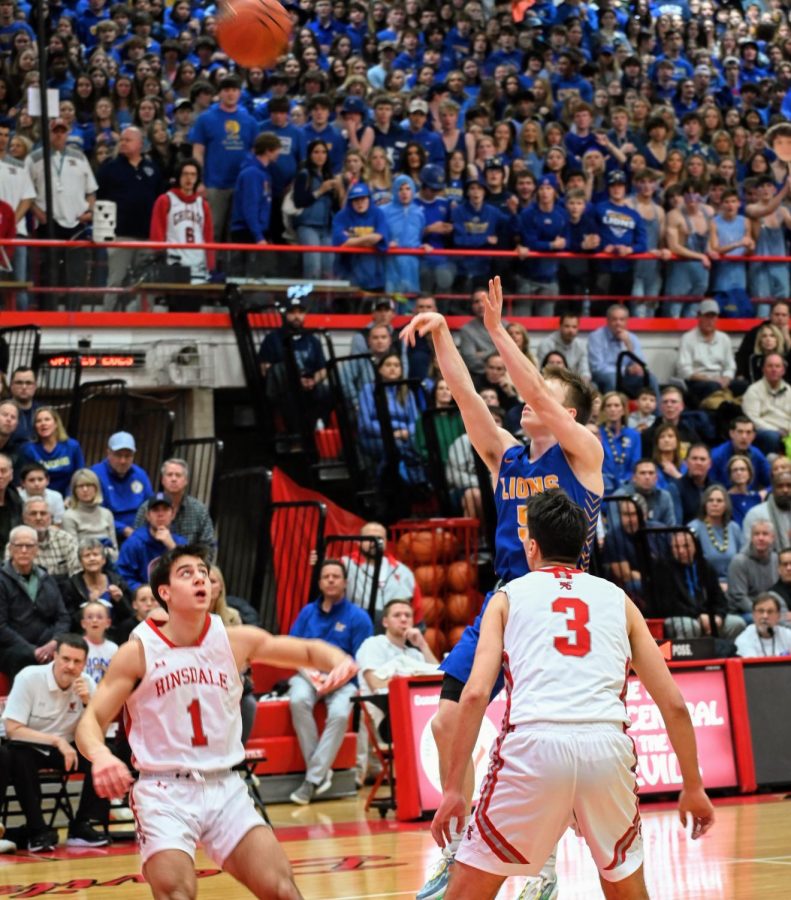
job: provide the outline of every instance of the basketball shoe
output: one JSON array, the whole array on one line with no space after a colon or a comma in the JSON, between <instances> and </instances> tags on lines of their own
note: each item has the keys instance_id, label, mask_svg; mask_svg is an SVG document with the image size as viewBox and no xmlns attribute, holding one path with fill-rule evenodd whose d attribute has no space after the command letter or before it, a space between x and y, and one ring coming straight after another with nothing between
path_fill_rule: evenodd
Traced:
<instances>
[{"instance_id":1,"label":"basketball shoe","mask_svg":"<svg viewBox=\"0 0 791 900\"><path fill-rule=\"evenodd\" d=\"M416 896L416 900L442 900L447 889L450 876L451 867L454 861L454 854L445 848L442 852L441 859L431 874L425 885L419 891Z\"/></svg>"},{"instance_id":2,"label":"basketball shoe","mask_svg":"<svg viewBox=\"0 0 791 900\"><path fill-rule=\"evenodd\" d=\"M525 885L522 891L518 896L517 900L555 900L558 896L558 885L556 876L548 877L542 875L535 878L530 878Z\"/></svg>"}]
</instances>

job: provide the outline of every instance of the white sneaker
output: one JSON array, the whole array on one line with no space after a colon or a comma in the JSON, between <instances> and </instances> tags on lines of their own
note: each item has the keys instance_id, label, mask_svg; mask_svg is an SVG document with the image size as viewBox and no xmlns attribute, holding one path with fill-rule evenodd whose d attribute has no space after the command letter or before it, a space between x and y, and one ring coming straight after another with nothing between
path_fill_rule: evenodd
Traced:
<instances>
[{"instance_id":1,"label":"white sneaker","mask_svg":"<svg viewBox=\"0 0 791 900\"><path fill-rule=\"evenodd\" d=\"M316 787L314 796L318 797L328 792L332 785L333 773L331 769L327 774L324 780L321 784Z\"/></svg>"},{"instance_id":2,"label":"white sneaker","mask_svg":"<svg viewBox=\"0 0 791 900\"><path fill-rule=\"evenodd\" d=\"M452 865L454 861L454 856L445 850L443 850L442 857L425 884L416 895L416 900L442 900L447 889Z\"/></svg>"},{"instance_id":3,"label":"white sneaker","mask_svg":"<svg viewBox=\"0 0 791 900\"><path fill-rule=\"evenodd\" d=\"M134 814L127 806L111 806L109 817L110 822L129 822L134 821Z\"/></svg>"},{"instance_id":4,"label":"white sneaker","mask_svg":"<svg viewBox=\"0 0 791 900\"><path fill-rule=\"evenodd\" d=\"M13 842L4 838L5 830L5 826L0 822L0 854L16 853L17 849L17 845Z\"/></svg>"},{"instance_id":5,"label":"white sneaker","mask_svg":"<svg viewBox=\"0 0 791 900\"><path fill-rule=\"evenodd\" d=\"M556 875L549 878L543 876L539 876L528 880L522 891L518 896L517 900L555 900L558 896L558 888L557 879Z\"/></svg>"}]
</instances>

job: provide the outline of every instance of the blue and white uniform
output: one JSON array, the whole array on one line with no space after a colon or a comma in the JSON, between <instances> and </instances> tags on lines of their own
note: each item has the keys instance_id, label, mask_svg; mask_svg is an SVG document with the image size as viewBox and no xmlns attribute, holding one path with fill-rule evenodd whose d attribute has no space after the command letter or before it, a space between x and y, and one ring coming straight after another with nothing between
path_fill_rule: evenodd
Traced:
<instances>
[{"instance_id":1,"label":"blue and white uniform","mask_svg":"<svg viewBox=\"0 0 791 900\"><path fill-rule=\"evenodd\" d=\"M529 447L515 446L507 448L501 461L494 498L497 515L495 538L495 572L502 583L507 583L529 572L523 541L526 535L527 515L527 500L534 494L560 488L585 511L588 522L588 533L578 565L582 569L588 568L602 496L581 485L558 443L534 460L529 460ZM480 631L481 620L493 591L487 595L480 614L472 625L467 627L459 641L441 664L440 669L457 680L466 682L470 674ZM501 677L495 689L496 694L502 686Z\"/></svg>"}]
</instances>

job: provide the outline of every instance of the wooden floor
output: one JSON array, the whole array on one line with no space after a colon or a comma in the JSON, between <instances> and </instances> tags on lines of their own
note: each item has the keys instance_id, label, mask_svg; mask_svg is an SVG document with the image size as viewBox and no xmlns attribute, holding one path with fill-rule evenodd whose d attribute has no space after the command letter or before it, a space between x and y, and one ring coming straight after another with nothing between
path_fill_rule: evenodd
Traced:
<instances>
[{"instance_id":1,"label":"wooden floor","mask_svg":"<svg viewBox=\"0 0 791 900\"><path fill-rule=\"evenodd\" d=\"M649 892L653 900L697 900L704 897L725 900L789 900L791 892L791 801L773 797L717 801L717 826L706 838L694 843L687 839L671 805L643 804L643 829ZM274 806L269 809L277 834L294 866L297 882L306 900L360 900L413 897L437 854L426 823L403 825L364 813L361 799L313 803L310 807ZM58 895L90 900L140 898L150 896L138 877L139 862L134 845L116 845L105 849L80 851L62 847L51 854L0 856L0 897L21 898ZM561 843L558 867L562 900L583 900L602 897L595 870L582 842L569 831ZM199 852L197 863L202 872L199 896L205 900L234 900L248 894ZM502 900L514 900L522 885L514 878L500 891Z\"/></svg>"}]
</instances>

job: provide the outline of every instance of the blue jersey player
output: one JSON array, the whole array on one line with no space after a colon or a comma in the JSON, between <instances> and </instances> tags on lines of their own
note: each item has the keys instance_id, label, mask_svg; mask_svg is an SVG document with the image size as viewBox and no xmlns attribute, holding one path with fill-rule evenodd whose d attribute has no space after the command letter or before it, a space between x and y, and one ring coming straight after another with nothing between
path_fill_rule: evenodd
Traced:
<instances>
[{"instance_id":1,"label":"blue jersey player","mask_svg":"<svg viewBox=\"0 0 791 900\"><path fill-rule=\"evenodd\" d=\"M526 448L508 432L497 426L475 387L443 316L438 313L420 313L402 330L402 337L413 343L415 335L432 335L439 366L460 410L470 441L491 472L497 515L495 546L495 573L503 583L528 573L523 543L527 497L559 486L586 512L590 527L580 564L586 567L603 492L602 466L603 452L598 438L584 426L590 413L590 392L582 379L565 369L551 369L543 376L511 339L501 321L502 291L499 276L490 281L483 321L520 396L526 400L521 419L522 430L531 440ZM443 786L453 748L448 736L454 734L459 698L471 671L480 630L480 615L441 664L445 674L438 710L432 722ZM461 823L438 869L417 896L419 900L437 900L445 893L449 866L467 823ZM553 871L534 884L533 898L553 897L557 888ZM470 759L463 786L470 810L474 785L474 770Z\"/></svg>"}]
</instances>

